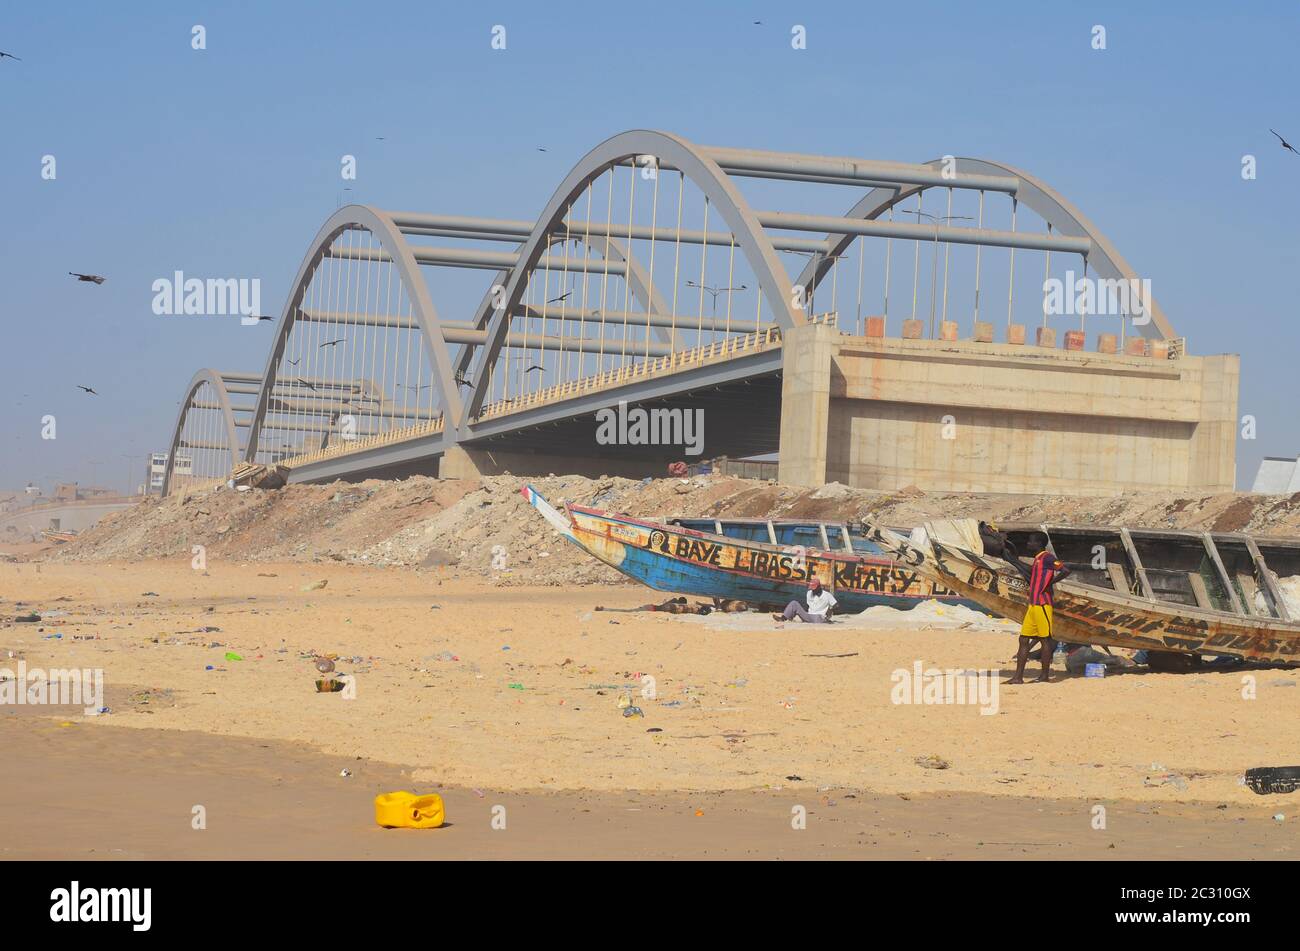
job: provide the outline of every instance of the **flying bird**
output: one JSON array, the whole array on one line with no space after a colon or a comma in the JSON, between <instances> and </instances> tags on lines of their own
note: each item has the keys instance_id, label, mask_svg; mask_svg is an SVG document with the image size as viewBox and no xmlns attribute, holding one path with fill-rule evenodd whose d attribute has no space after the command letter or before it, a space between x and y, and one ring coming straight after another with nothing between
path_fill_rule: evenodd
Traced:
<instances>
[{"instance_id":1,"label":"flying bird","mask_svg":"<svg viewBox=\"0 0 1300 951\"><path fill-rule=\"evenodd\" d=\"M1270 132L1278 138L1283 148L1293 153L1300 155L1300 151L1298 151L1278 133L1270 128Z\"/></svg>"},{"instance_id":2,"label":"flying bird","mask_svg":"<svg viewBox=\"0 0 1300 951\"><path fill-rule=\"evenodd\" d=\"M473 385L469 380L464 377L463 373L457 372L454 376L455 382L462 386L469 387Z\"/></svg>"},{"instance_id":3,"label":"flying bird","mask_svg":"<svg viewBox=\"0 0 1300 951\"><path fill-rule=\"evenodd\" d=\"M540 371L544 372L544 367L534 364L525 369L523 372L526 373L534 371Z\"/></svg>"},{"instance_id":4,"label":"flying bird","mask_svg":"<svg viewBox=\"0 0 1300 951\"><path fill-rule=\"evenodd\" d=\"M546 303L550 303L559 302L565 301L573 292L571 291L552 299L547 300Z\"/></svg>"},{"instance_id":5,"label":"flying bird","mask_svg":"<svg viewBox=\"0 0 1300 951\"><path fill-rule=\"evenodd\" d=\"M7 58L13 59L17 61L21 61L21 58L14 56L14 55L4 51L0 51L0 59Z\"/></svg>"},{"instance_id":6,"label":"flying bird","mask_svg":"<svg viewBox=\"0 0 1300 951\"><path fill-rule=\"evenodd\" d=\"M542 152L546 152L549 151L545 148L541 147L537 147L537 151Z\"/></svg>"},{"instance_id":7,"label":"flying bird","mask_svg":"<svg viewBox=\"0 0 1300 951\"><path fill-rule=\"evenodd\" d=\"M330 346L334 346L345 341L346 338L338 338L338 339L330 341L325 342L319 345L318 348L319 349Z\"/></svg>"},{"instance_id":8,"label":"flying bird","mask_svg":"<svg viewBox=\"0 0 1300 951\"><path fill-rule=\"evenodd\" d=\"M92 283L99 285L105 282L106 278L98 275L90 274L84 274L76 272L67 272L72 276L76 277L78 281Z\"/></svg>"},{"instance_id":9,"label":"flying bird","mask_svg":"<svg viewBox=\"0 0 1300 951\"><path fill-rule=\"evenodd\" d=\"M76 385L78 388L91 395L100 395L92 388L80 385Z\"/></svg>"},{"instance_id":10,"label":"flying bird","mask_svg":"<svg viewBox=\"0 0 1300 951\"><path fill-rule=\"evenodd\" d=\"M273 321L274 317L266 315L249 315L256 317L256 321Z\"/></svg>"},{"instance_id":11,"label":"flying bird","mask_svg":"<svg viewBox=\"0 0 1300 951\"><path fill-rule=\"evenodd\" d=\"M421 390L429 387L432 384L427 384L419 386L415 386L404 384L395 384L399 388L408 388L412 389Z\"/></svg>"},{"instance_id":12,"label":"flying bird","mask_svg":"<svg viewBox=\"0 0 1300 951\"><path fill-rule=\"evenodd\" d=\"M287 365L292 366L297 366L300 361L300 359L290 361L288 360L285 361Z\"/></svg>"},{"instance_id":13,"label":"flying bird","mask_svg":"<svg viewBox=\"0 0 1300 951\"><path fill-rule=\"evenodd\" d=\"M318 388L309 382L300 378L296 378L296 381L300 383L314 391L318 391Z\"/></svg>"}]
</instances>

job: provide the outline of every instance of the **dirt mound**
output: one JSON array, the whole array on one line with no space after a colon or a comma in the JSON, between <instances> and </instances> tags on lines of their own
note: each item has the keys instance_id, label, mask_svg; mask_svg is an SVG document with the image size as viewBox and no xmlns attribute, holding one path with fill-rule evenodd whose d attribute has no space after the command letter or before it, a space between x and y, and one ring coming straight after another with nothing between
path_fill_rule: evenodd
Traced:
<instances>
[{"instance_id":1,"label":"dirt mound","mask_svg":"<svg viewBox=\"0 0 1300 951\"><path fill-rule=\"evenodd\" d=\"M529 481L554 503L566 501L649 517L688 516L798 518L853 521L871 513L891 525L909 527L931 518L970 516L996 521L1027 521L1060 524L1123 524L1134 527L1240 530L1263 534L1300 536L1300 497L1228 493L1197 497L1168 492L1132 493L1106 499L923 492L910 488L887 494L858 490L835 483L814 489L722 476L644 480L558 476L536 479L502 476L465 481L416 477L404 480L290 486L273 491L216 489L152 500L110 516L66 546L44 557L57 561L129 561L193 557L197 545L208 560L338 562L363 565L435 568L497 576L502 583L565 584L618 581L620 576L565 542L533 511L518 490Z\"/></svg>"}]
</instances>

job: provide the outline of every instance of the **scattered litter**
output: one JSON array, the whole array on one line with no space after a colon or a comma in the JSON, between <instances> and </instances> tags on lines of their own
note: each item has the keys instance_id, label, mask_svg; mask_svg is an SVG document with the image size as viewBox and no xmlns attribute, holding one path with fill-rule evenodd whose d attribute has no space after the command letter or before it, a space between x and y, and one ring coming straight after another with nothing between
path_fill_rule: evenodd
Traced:
<instances>
[{"instance_id":1,"label":"scattered litter","mask_svg":"<svg viewBox=\"0 0 1300 951\"><path fill-rule=\"evenodd\" d=\"M649 728L645 731L648 733L659 733L663 732L662 728L653 727L655 728Z\"/></svg>"},{"instance_id":2,"label":"scattered litter","mask_svg":"<svg viewBox=\"0 0 1300 951\"><path fill-rule=\"evenodd\" d=\"M352 773L349 769L343 768L340 772L340 776L344 778L351 777Z\"/></svg>"},{"instance_id":3,"label":"scattered litter","mask_svg":"<svg viewBox=\"0 0 1300 951\"><path fill-rule=\"evenodd\" d=\"M1180 791L1186 791L1189 785L1186 777L1176 773L1168 773L1158 777L1145 777L1142 784L1147 787L1151 787L1172 786Z\"/></svg>"},{"instance_id":4,"label":"scattered litter","mask_svg":"<svg viewBox=\"0 0 1300 951\"><path fill-rule=\"evenodd\" d=\"M950 762L936 754L931 754L927 756L917 757L914 760L915 764L927 769L944 770L948 769L952 766Z\"/></svg>"},{"instance_id":5,"label":"scattered litter","mask_svg":"<svg viewBox=\"0 0 1300 951\"><path fill-rule=\"evenodd\" d=\"M633 705L623 709L623 715L625 718L634 717L643 717L644 715L640 707Z\"/></svg>"},{"instance_id":6,"label":"scattered litter","mask_svg":"<svg viewBox=\"0 0 1300 951\"><path fill-rule=\"evenodd\" d=\"M526 688L520 683L510 683L508 685L509 689L523 690Z\"/></svg>"},{"instance_id":7,"label":"scattered litter","mask_svg":"<svg viewBox=\"0 0 1300 951\"><path fill-rule=\"evenodd\" d=\"M853 652L849 653L825 653L805 654L804 657L823 658L846 658L858 656L858 652Z\"/></svg>"},{"instance_id":8,"label":"scattered litter","mask_svg":"<svg viewBox=\"0 0 1300 951\"><path fill-rule=\"evenodd\" d=\"M13 620L18 623L39 623L43 618L38 614L32 613L32 614L16 616Z\"/></svg>"},{"instance_id":9,"label":"scattered litter","mask_svg":"<svg viewBox=\"0 0 1300 951\"><path fill-rule=\"evenodd\" d=\"M338 692L344 689L345 685L344 681L333 678L325 678L323 679L317 679L315 682L317 692L322 693L327 693Z\"/></svg>"},{"instance_id":10,"label":"scattered litter","mask_svg":"<svg viewBox=\"0 0 1300 951\"><path fill-rule=\"evenodd\" d=\"M228 661L241 661L245 659L239 654L233 651L229 651L224 654L224 659Z\"/></svg>"},{"instance_id":11,"label":"scattered litter","mask_svg":"<svg viewBox=\"0 0 1300 951\"><path fill-rule=\"evenodd\" d=\"M157 592L147 591L141 594L142 597L157 597L159 596Z\"/></svg>"},{"instance_id":12,"label":"scattered litter","mask_svg":"<svg viewBox=\"0 0 1300 951\"><path fill-rule=\"evenodd\" d=\"M328 583L328 579L322 579L302 587L300 590L305 591L311 591L324 589Z\"/></svg>"},{"instance_id":13,"label":"scattered litter","mask_svg":"<svg viewBox=\"0 0 1300 951\"><path fill-rule=\"evenodd\" d=\"M802 777L796 774L786 775L785 780L793 782L797 782L804 781Z\"/></svg>"}]
</instances>

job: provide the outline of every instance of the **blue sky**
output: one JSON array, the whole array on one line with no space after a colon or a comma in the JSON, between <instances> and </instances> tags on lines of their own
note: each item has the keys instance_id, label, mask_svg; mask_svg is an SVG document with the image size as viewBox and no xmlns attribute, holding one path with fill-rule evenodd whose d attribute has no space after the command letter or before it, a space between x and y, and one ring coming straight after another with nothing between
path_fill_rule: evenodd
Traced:
<instances>
[{"instance_id":1,"label":"blue sky","mask_svg":"<svg viewBox=\"0 0 1300 951\"><path fill-rule=\"evenodd\" d=\"M0 48L23 58L0 61L0 202L7 236L0 250L0 393L8 410L0 434L0 487L65 480L125 485L131 457L165 446L182 388L198 367L262 371L272 329L231 320L167 320L150 312L152 281L173 272L259 277L266 312L278 314L307 243L341 198L340 155L358 156L359 177L347 199L390 208L518 218L534 217L573 163L594 144L625 128L663 128L698 142L921 162L947 153L998 158L1053 183L1101 227L1144 278L1192 352L1242 355L1240 412L1257 418L1257 439L1238 443L1238 481L1248 486L1261 456L1300 453L1300 423L1294 410L1299 336L1293 287L1300 241L1290 212L1300 197L1300 157L1281 151L1269 127L1300 141L1293 48L1300 37L1300 6L1293 3L984 3L889 4L687 3L629 4L248 2L170 2L9 4L0 12ZM107 275L102 287L73 282L69 269ZM791 24L807 27L808 50L790 49ZM490 49L492 25L507 26L508 50ZM57 417L58 439L40 439L40 417ZM1258 156L1258 179L1242 181L1244 154ZM1107 50L1090 48L1092 25L1106 26ZM207 50L189 46L193 24L207 28ZM57 179L41 180L41 158L56 156Z\"/></svg>"}]
</instances>

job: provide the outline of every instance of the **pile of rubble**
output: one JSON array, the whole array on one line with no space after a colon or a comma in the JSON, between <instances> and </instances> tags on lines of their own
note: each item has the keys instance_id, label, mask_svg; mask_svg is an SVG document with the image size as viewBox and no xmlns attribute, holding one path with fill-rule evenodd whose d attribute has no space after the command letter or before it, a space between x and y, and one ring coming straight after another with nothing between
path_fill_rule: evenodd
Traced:
<instances>
[{"instance_id":1,"label":"pile of rubble","mask_svg":"<svg viewBox=\"0 0 1300 951\"><path fill-rule=\"evenodd\" d=\"M912 487L888 493L854 490L835 482L815 489L721 476L643 480L562 476L532 479L502 476L468 480L411 479L323 485L290 485L277 490L222 488L149 501L107 517L72 543L45 556L56 561L132 561L165 558L191 559L193 545L204 545L207 557L257 561L345 562L350 564L420 568L454 567L458 571L497 576L503 583L566 584L616 581L621 577L560 538L531 508L519 491L527 480L556 505L562 500L647 517L685 516L801 518L849 522L870 514L893 526L908 527L931 518L968 516L996 521L1143 526L1300 536L1300 497L1226 493L1196 497L1170 492L1146 492L1099 498L928 493Z\"/></svg>"}]
</instances>

